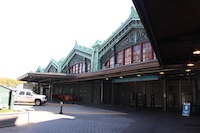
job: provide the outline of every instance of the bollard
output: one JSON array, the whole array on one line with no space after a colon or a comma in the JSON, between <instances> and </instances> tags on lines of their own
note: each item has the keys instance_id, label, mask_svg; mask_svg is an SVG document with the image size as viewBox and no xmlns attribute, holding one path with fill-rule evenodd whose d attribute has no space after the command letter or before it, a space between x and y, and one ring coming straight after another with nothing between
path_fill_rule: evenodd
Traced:
<instances>
[{"instance_id":1,"label":"bollard","mask_svg":"<svg viewBox=\"0 0 200 133\"><path fill-rule=\"evenodd\" d=\"M60 103L60 113L58 114L63 114L62 110L63 104L62 100Z\"/></svg>"}]
</instances>

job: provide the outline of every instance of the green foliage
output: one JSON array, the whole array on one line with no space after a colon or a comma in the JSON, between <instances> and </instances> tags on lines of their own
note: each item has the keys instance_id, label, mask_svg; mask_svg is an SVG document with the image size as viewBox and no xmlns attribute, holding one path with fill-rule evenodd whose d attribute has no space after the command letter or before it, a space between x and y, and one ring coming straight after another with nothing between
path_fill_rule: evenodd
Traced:
<instances>
[{"instance_id":1,"label":"green foliage","mask_svg":"<svg viewBox=\"0 0 200 133\"><path fill-rule=\"evenodd\" d=\"M14 88L19 84L25 83L22 81L20 81L8 78L0 78L0 85L7 86L8 87L12 87Z\"/></svg>"},{"instance_id":2,"label":"green foliage","mask_svg":"<svg viewBox=\"0 0 200 133\"><path fill-rule=\"evenodd\" d=\"M2 108L1 110L0 108L0 113L15 112L18 112L15 110L10 110L6 108Z\"/></svg>"}]
</instances>

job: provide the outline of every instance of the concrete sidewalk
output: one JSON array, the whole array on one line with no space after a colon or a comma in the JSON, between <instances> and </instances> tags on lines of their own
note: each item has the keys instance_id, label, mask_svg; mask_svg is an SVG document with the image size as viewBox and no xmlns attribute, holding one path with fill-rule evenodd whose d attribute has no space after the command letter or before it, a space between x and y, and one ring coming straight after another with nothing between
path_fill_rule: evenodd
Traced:
<instances>
[{"instance_id":1,"label":"concrete sidewalk","mask_svg":"<svg viewBox=\"0 0 200 133\"><path fill-rule=\"evenodd\" d=\"M33 106L34 110L30 111L30 120L32 123L27 125L10 127L0 128L0 133L8 133L12 132L19 133L34 133L38 132L47 133L53 133L57 132L62 133L199 133L200 129L200 117L194 116L186 117L182 117L180 113L176 112L165 112L157 110L135 110L131 107L116 106L102 105L88 105L68 104L64 104L63 109L63 114L59 114L60 110L60 105L56 103L48 103L43 106Z\"/></svg>"}]
</instances>

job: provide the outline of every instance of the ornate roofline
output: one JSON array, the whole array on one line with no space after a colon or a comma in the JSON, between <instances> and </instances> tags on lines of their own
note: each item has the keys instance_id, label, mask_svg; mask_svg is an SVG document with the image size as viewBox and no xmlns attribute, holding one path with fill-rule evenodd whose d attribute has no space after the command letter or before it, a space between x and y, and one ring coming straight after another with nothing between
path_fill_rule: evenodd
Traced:
<instances>
[{"instance_id":1,"label":"ornate roofline","mask_svg":"<svg viewBox=\"0 0 200 133\"><path fill-rule=\"evenodd\" d=\"M119 41L125 36L128 35L126 34L132 30L132 29L137 28L143 28L143 26L140 19L138 14L134 7L131 7L131 12L129 16L125 22L121 24L121 26L101 45L99 47L99 56L100 54L99 58L100 58L109 50Z\"/></svg>"},{"instance_id":2,"label":"ornate roofline","mask_svg":"<svg viewBox=\"0 0 200 133\"><path fill-rule=\"evenodd\" d=\"M62 71L64 68L73 57L75 54L76 54L86 57L86 58L91 59L92 57L92 50L91 48L88 48L84 46L78 45L77 41L76 40L75 45L74 47L69 54L67 56L63 62L62 66L61 67ZM87 53L85 54L91 55L91 56L87 56L82 54L83 53Z\"/></svg>"}]
</instances>

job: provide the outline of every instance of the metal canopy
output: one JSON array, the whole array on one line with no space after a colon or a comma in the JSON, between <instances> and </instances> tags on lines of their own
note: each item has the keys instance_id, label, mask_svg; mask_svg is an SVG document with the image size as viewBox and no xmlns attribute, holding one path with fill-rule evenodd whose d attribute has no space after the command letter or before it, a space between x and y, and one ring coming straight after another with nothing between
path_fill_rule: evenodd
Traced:
<instances>
[{"instance_id":1,"label":"metal canopy","mask_svg":"<svg viewBox=\"0 0 200 133\"><path fill-rule=\"evenodd\" d=\"M33 72L27 73L22 76L18 78L18 80L30 82L44 83L48 84L52 83L54 84L78 82L86 81L91 80L96 80L108 78L114 78L122 76L128 76L140 74L150 74L154 73L159 74L160 71L164 71L163 70L159 65L157 61L158 60L152 60L150 61L149 61L137 64L132 64L124 66L113 68L109 68L92 72L90 72L79 74L72 74L54 73L45 73ZM171 71L169 68L168 71Z\"/></svg>"},{"instance_id":2,"label":"metal canopy","mask_svg":"<svg viewBox=\"0 0 200 133\"><path fill-rule=\"evenodd\" d=\"M183 0L179 1L175 0L132 0L134 4L144 26L157 56L157 58L161 66L175 65L183 65L191 61L199 65L200 60L199 56L192 55L193 50L200 49L200 0Z\"/></svg>"},{"instance_id":3,"label":"metal canopy","mask_svg":"<svg viewBox=\"0 0 200 133\"><path fill-rule=\"evenodd\" d=\"M56 82L54 81L59 81L65 79L63 80L67 80L76 77L72 74L68 74L58 73L46 73L34 72L30 72L28 73L27 73L18 78L17 80L25 81L30 82L46 83L49 83L53 81Z\"/></svg>"}]
</instances>

